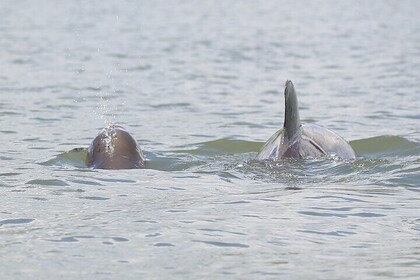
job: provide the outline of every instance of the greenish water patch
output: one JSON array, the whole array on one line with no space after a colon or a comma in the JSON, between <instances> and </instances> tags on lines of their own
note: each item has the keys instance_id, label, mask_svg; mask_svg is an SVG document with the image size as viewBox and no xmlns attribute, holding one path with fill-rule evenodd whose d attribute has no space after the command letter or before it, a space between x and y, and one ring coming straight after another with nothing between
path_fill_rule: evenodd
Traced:
<instances>
[{"instance_id":1,"label":"greenish water patch","mask_svg":"<svg viewBox=\"0 0 420 280\"><path fill-rule=\"evenodd\" d=\"M82 168L87 167L86 161L87 155L87 148L75 148L70 151L64 152L47 161L39 163L42 165L47 166L69 166L78 168Z\"/></svg>"},{"instance_id":2,"label":"greenish water patch","mask_svg":"<svg viewBox=\"0 0 420 280\"><path fill-rule=\"evenodd\" d=\"M260 142L255 142L242 140L226 139L220 139L212 141L189 145L197 147L194 149L176 150L172 152L179 153L185 153L193 155L214 156L219 155L258 152L261 148L264 143Z\"/></svg>"},{"instance_id":3,"label":"greenish water patch","mask_svg":"<svg viewBox=\"0 0 420 280\"><path fill-rule=\"evenodd\" d=\"M418 158L420 154L420 145L399 136L380 136L371 138L356 140L350 143L358 155L356 160L346 161L338 159L317 159L305 160L285 159L276 161L268 160L255 160L256 155L264 143L241 140L227 139L220 139L183 146L177 149L159 153L144 152L146 159L146 168L156 170L168 172L188 172L192 174L214 175L229 183L238 180L249 180L260 182L285 184L287 188L300 188L301 185L316 186L328 184L347 183L365 184L368 175L371 184L383 184L391 186L401 186L416 190L420 177L419 173L420 165ZM87 149L77 148L70 151L62 153L42 164L47 166L87 168L86 161ZM64 186L68 184L59 180L35 180L27 182L27 184L34 184ZM95 186L101 183L90 182L85 185ZM109 172L120 172L115 170Z\"/></svg>"},{"instance_id":4,"label":"greenish water patch","mask_svg":"<svg viewBox=\"0 0 420 280\"><path fill-rule=\"evenodd\" d=\"M146 159L146 168L168 172L189 172L199 174L215 175L226 181L231 182L235 180L255 180L253 181L283 183L290 187L297 187L302 184L319 185L351 182L364 184L368 175L371 183L385 184L396 186L400 185L413 188L418 184L420 164L418 157L420 153L420 145L399 136L380 136L352 141L351 145L359 156L356 160L346 161L338 159L317 159L305 160L285 159L276 161L268 160L255 160L256 154L264 143L241 140L229 139L221 139L184 146L179 149L160 153L144 152ZM58 155L54 158L41 164L49 166L87 168L85 160L87 155L87 149L77 148ZM41 182L31 180L28 184L37 183L41 184L60 185L67 184L58 180L45 180Z\"/></svg>"},{"instance_id":5,"label":"greenish water patch","mask_svg":"<svg viewBox=\"0 0 420 280\"><path fill-rule=\"evenodd\" d=\"M420 155L420 144L415 142L410 141L402 137L398 136L378 136L370 138L351 141L350 143L358 155L369 158L380 158L392 156L398 156L396 157L407 156L416 156Z\"/></svg>"}]
</instances>

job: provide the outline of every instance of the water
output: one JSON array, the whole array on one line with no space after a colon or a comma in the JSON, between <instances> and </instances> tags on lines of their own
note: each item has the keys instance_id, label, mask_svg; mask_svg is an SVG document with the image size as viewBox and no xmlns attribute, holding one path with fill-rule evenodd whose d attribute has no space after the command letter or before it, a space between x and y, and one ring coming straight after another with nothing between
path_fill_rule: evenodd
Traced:
<instances>
[{"instance_id":1,"label":"water","mask_svg":"<svg viewBox=\"0 0 420 280\"><path fill-rule=\"evenodd\" d=\"M418 1L340 1L260 1L127 1L110 2L2 1L0 5L0 261L1 279L56 278L72 279L159 278L195 279L200 278L351 279L419 278L420 273L420 100L420 26ZM283 124L283 84L288 78L296 85L303 121L325 126L349 140L359 157L356 161L320 160L271 162L257 161L255 157L264 142ZM124 125L139 142L146 155L148 168L143 170L90 170L84 163L85 150L88 146L99 130L112 121Z\"/></svg>"}]
</instances>

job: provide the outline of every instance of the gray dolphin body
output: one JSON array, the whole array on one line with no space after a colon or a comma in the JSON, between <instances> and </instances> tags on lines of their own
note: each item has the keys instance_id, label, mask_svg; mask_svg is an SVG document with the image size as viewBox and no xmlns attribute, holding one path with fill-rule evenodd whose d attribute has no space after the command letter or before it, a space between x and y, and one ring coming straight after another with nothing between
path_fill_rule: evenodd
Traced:
<instances>
[{"instance_id":1,"label":"gray dolphin body","mask_svg":"<svg viewBox=\"0 0 420 280\"><path fill-rule=\"evenodd\" d=\"M299 116L297 96L292 82L288 80L285 86L285 116L283 129L276 132L264 145L257 157L259 159L270 159L295 158L299 159L316 158L328 156L337 156L343 159L353 159L357 156L351 146L341 137L335 133L325 128L312 124L301 124Z\"/></svg>"},{"instance_id":2,"label":"gray dolphin body","mask_svg":"<svg viewBox=\"0 0 420 280\"><path fill-rule=\"evenodd\" d=\"M101 131L92 142L88 150L87 163L89 167L97 169L128 169L143 168L145 167L145 163L143 154L135 139L122 127L117 125L110 125Z\"/></svg>"}]
</instances>

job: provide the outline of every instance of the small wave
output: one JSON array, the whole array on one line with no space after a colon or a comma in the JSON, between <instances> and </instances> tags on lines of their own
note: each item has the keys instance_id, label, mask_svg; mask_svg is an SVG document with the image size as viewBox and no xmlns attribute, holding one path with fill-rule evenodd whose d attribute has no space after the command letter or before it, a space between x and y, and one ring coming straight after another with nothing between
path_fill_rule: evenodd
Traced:
<instances>
[{"instance_id":1,"label":"small wave","mask_svg":"<svg viewBox=\"0 0 420 280\"><path fill-rule=\"evenodd\" d=\"M210 141L180 146L176 149L160 153L144 152L146 159L146 168L156 170L168 172L187 172L197 174L212 174L226 181L231 182L244 179L268 183L282 183L293 188L302 185L339 184L345 182L357 184L365 184L368 180L371 184L392 185L401 185L416 189L418 177L418 157L420 153L420 144L398 136L380 136L371 138L356 140L350 143L358 155L356 160L346 161L332 158L304 160L286 159L277 161L267 160L257 160L256 155L262 146L263 142L257 142L224 138ZM87 149L78 148L60 154L52 159L40 164L48 166L70 166L78 168L87 168L86 161Z\"/></svg>"},{"instance_id":2,"label":"small wave","mask_svg":"<svg viewBox=\"0 0 420 280\"><path fill-rule=\"evenodd\" d=\"M93 196L83 196L85 197L80 197L80 199L84 199L98 201L108 200L111 199L107 197Z\"/></svg>"},{"instance_id":3,"label":"small wave","mask_svg":"<svg viewBox=\"0 0 420 280\"><path fill-rule=\"evenodd\" d=\"M78 168L82 168L87 167L86 161L87 155L87 149L85 148L75 148L70 151L62 153L47 161L39 163L42 165L47 166L70 166Z\"/></svg>"},{"instance_id":4,"label":"small wave","mask_svg":"<svg viewBox=\"0 0 420 280\"><path fill-rule=\"evenodd\" d=\"M56 179L34 179L36 180L31 180L25 183L28 185L34 185L51 186L68 186L68 184L64 181Z\"/></svg>"},{"instance_id":5,"label":"small wave","mask_svg":"<svg viewBox=\"0 0 420 280\"><path fill-rule=\"evenodd\" d=\"M256 142L241 140L235 140L223 138L221 139L205 142L189 145L189 147L196 146L196 149L175 150L174 153L187 153L195 155L213 156L217 155L236 154L258 152L261 148L263 144L262 142Z\"/></svg>"},{"instance_id":6,"label":"small wave","mask_svg":"<svg viewBox=\"0 0 420 280\"><path fill-rule=\"evenodd\" d=\"M249 248L250 246L246 244L233 242L229 242L213 241L197 240L193 240L193 242L203 243L209 245L220 247L226 247L243 248Z\"/></svg>"},{"instance_id":7,"label":"small wave","mask_svg":"<svg viewBox=\"0 0 420 280\"><path fill-rule=\"evenodd\" d=\"M415 142L410 141L400 136L378 136L376 137L368 138L364 139L356 140L350 142L351 145L355 150L358 155L369 158L380 158L392 156L416 156L420 155L420 144Z\"/></svg>"},{"instance_id":8,"label":"small wave","mask_svg":"<svg viewBox=\"0 0 420 280\"><path fill-rule=\"evenodd\" d=\"M30 223L35 220L33 219L24 218L21 218L17 219L11 219L1 220L0 223L0 227L1 225L12 224L14 225L19 224L23 224Z\"/></svg>"}]
</instances>

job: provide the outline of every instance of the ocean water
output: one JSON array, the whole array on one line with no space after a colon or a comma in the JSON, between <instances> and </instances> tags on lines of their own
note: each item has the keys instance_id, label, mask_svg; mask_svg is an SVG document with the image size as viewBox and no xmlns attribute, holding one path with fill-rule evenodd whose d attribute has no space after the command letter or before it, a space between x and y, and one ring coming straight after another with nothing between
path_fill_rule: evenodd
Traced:
<instances>
[{"instance_id":1,"label":"ocean water","mask_svg":"<svg viewBox=\"0 0 420 280\"><path fill-rule=\"evenodd\" d=\"M2 279L201 279L420 279L420 34L419 1L37 1L6 1L0 1L0 268ZM359 156L356 160L257 161L256 155L266 140L282 126L284 110L283 90L286 79L292 79L297 90L302 121L325 126L347 139ZM93 170L85 167L86 148L101 129L110 123L120 123L133 135L145 152L147 169L139 170Z\"/></svg>"}]
</instances>

